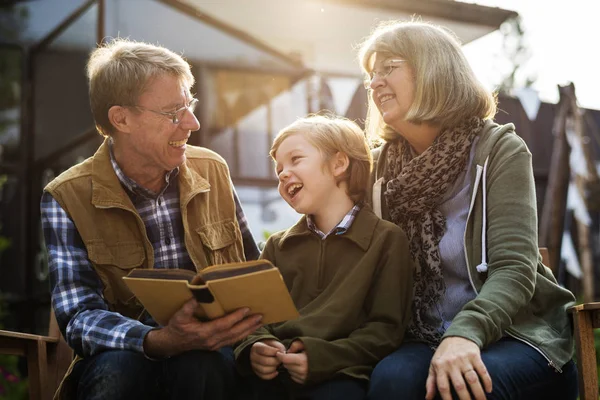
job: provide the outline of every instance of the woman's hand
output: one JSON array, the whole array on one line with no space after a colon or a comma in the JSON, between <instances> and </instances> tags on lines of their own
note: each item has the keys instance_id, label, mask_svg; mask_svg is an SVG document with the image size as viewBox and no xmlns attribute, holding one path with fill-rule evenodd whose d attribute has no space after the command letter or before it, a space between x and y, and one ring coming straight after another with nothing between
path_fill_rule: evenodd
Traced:
<instances>
[{"instance_id":1,"label":"woman's hand","mask_svg":"<svg viewBox=\"0 0 600 400\"><path fill-rule=\"evenodd\" d=\"M461 337L449 337L442 340L432 359L426 384L426 400L433 400L438 389L443 400L452 400L451 384L461 400L471 399L471 392L476 400L485 400L486 396L484 392L491 393L492 389L492 381L482 360L479 347L473 342ZM467 382L470 388L470 393L467 387Z\"/></svg>"},{"instance_id":2,"label":"woman's hand","mask_svg":"<svg viewBox=\"0 0 600 400\"><path fill-rule=\"evenodd\" d=\"M308 363L303 342L300 340L295 340L291 344L286 353L277 353L277 357L278 359L288 371L292 380L299 384L304 384L306 381L308 373Z\"/></svg>"},{"instance_id":3,"label":"woman's hand","mask_svg":"<svg viewBox=\"0 0 600 400\"><path fill-rule=\"evenodd\" d=\"M252 345L250 353L250 362L253 370L258 377L264 380L270 380L274 378L278 375L277 368L281 363L276 356L279 352L285 352L285 346L279 341L271 339L259 341Z\"/></svg>"}]
</instances>

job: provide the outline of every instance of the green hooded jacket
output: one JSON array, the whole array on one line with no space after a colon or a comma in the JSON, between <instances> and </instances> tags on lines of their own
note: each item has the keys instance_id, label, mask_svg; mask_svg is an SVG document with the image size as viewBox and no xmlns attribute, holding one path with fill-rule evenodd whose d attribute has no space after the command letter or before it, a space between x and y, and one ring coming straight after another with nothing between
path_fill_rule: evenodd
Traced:
<instances>
[{"instance_id":1,"label":"green hooded jacket","mask_svg":"<svg viewBox=\"0 0 600 400\"><path fill-rule=\"evenodd\" d=\"M573 351L573 335L566 309L574 304L575 298L571 292L559 286L550 269L543 265L538 247L538 226L535 188L531 155L525 143L515 132L513 124L499 125L488 119L479 135L472 164L471 199L464 237L464 250L471 284L477 295L474 299L466 303L445 333L444 337L457 336L471 340L483 349L506 335L525 342L541 352L555 370L562 372L561 367L571 359ZM382 179L385 169L385 156L388 145L373 150L375 164L372 177L373 186L372 201L374 211L384 219L390 220L383 196Z\"/></svg>"}]
</instances>

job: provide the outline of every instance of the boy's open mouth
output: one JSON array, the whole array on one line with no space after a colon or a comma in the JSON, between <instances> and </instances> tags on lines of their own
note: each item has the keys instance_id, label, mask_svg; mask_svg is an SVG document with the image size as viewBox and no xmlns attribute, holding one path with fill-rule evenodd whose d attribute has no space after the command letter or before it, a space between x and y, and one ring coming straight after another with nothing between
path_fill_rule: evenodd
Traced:
<instances>
[{"instance_id":1,"label":"boy's open mouth","mask_svg":"<svg viewBox=\"0 0 600 400\"><path fill-rule=\"evenodd\" d=\"M295 184L291 184L288 188L287 191L290 196L293 197L303 188L303 184L297 183L293 183Z\"/></svg>"}]
</instances>

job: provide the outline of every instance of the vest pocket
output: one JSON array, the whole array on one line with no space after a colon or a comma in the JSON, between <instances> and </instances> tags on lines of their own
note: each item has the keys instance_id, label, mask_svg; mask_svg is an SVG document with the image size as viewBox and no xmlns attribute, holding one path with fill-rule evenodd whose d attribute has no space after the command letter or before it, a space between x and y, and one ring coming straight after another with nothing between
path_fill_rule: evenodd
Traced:
<instances>
[{"instance_id":1,"label":"vest pocket","mask_svg":"<svg viewBox=\"0 0 600 400\"><path fill-rule=\"evenodd\" d=\"M128 275L132 268L141 267L145 259L145 252L143 246L136 242L124 242L116 244L107 244L102 241L94 241L86 243L88 256L100 278L104 286L103 294L111 309L132 318L138 317L130 314L126 310L131 307L135 307L137 303L134 296L125 284L122 278Z\"/></svg>"},{"instance_id":2,"label":"vest pocket","mask_svg":"<svg viewBox=\"0 0 600 400\"><path fill-rule=\"evenodd\" d=\"M233 220L224 220L214 223L208 224L198 228L197 232L206 250L206 256L209 265L213 265L239 261L241 261L236 244L239 229Z\"/></svg>"}]
</instances>

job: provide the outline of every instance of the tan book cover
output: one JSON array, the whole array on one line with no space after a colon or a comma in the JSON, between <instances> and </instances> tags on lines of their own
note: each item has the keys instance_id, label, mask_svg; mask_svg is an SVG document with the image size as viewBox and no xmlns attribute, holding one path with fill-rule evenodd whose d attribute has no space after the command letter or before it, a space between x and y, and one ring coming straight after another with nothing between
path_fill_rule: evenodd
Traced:
<instances>
[{"instance_id":1,"label":"tan book cover","mask_svg":"<svg viewBox=\"0 0 600 400\"><path fill-rule=\"evenodd\" d=\"M263 325L297 318L299 315L278 269L267 260L258 260L245 262L216 265L206 268L198 273L181 269L168 270L160 269L136 269L123 279L129 288L155 320L162 325L166 325L171 317L186 302L194 296L199 303L197 316L202 319L210 319L217 318L242 307L249 307L251 313L263 315Z\"/></svg>"}]
</instances>

